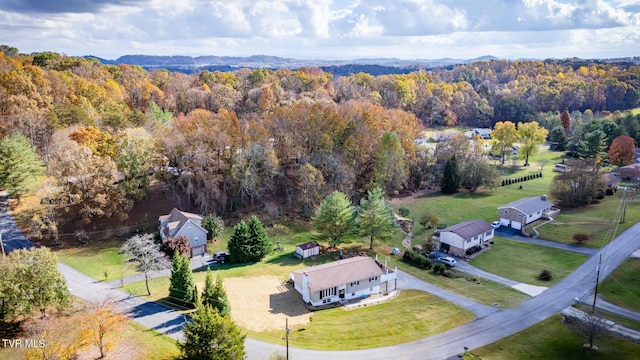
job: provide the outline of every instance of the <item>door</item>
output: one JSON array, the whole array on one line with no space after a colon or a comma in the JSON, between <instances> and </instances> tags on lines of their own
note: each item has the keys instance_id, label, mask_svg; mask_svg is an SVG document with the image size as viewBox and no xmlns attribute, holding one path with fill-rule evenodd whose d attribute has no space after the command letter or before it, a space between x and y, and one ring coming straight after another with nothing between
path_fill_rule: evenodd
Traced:
<instances>
[{"instance_id":1,"label":"door","mask_svg":"<svg viewBox=\"0 0 640 360\"><path fill-rule=\"evenodd\" d=\"M345 289L340 289L339 292L339 297L340 299L344 299L345 297Z\"/></svg>"}]
</instances>

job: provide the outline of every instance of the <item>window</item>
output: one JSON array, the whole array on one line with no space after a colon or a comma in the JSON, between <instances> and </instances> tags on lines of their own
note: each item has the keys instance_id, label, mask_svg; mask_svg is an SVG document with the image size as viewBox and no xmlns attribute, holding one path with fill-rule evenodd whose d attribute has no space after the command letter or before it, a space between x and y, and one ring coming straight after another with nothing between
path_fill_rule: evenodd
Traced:
<instances>
[{"instance_id":1,"label":"window","mask_svg":"<svg viewBox=\"0 0 640 360\"><path fill-rule=\"evenodd\" d=\"M352 282L351 281L350 286L354 287L352 286L356 286L359 285L359 281L354 281L356 282Z\"/></svg>"},{"instance_id":2,"label":"window","mask_svg":"<svg viewBox=\"0 0 640 360\"><path fill-rule=\"evenodd\" d=\"M522 214L520 213L518 213L518 218L521 218L522 216Z\"/></svg>"},{"instance_id":3,"label":"window","mask_svg":"<svg viewBox=\"0 0 640 360\"><path fill-rule=\"evenodd\" d=\"M199 240L199 237L194 237L194 241L196 244Z\"/></svg>"},{"instance_id":4,"label":"window","mask_svg":"<svg viewBox=\"0 0 640 360\"><path fill-rule=\"evenodd\" d=\"M503 214L507 215L508 214L508 210L504 210L503 213Z\"/></svg>"},{"instance_id":5,"label":"window","mask_svg":"<svg viewBox=\"0 0 640 360\"><path fill-rule=\"evenodd\" d=\"M537 214L541 214L541 211L538 211Z\"/></svg>"},{"instance_id":6,"label":"window","mask_svg":"<svg viewBox=\"0 0 640 360\"><path fill-rule=\"evenodd\" d=\"M466 242L469 243L471 242L471 239L467 239Z\"/></svg>"},{"instance_id":7,"label":"window","mask_svg":"<svg viewBox=\"0 0 640 360\"><path fill-rule=\"evenodd\" d=\"M325 289L320 291L320 298L326 298L337 295L336 294L336 287L332 287L334 288Z\"/></svg>"},{"instance_id":8,"label":"window","mask_svg":"<svg viewBox=\"0 0 640 360\"><path fill-rule=\"evenodd\" d=\"M376 276L375 277L371 277L369 278L369 282L375 281L379 278Z\"/></svg>"},{"instance_id":9,"label":"window","mask_svg":"<svg viewBox=\"0 0 640 360\"><path fill-rule=\"evenodd\" d=\"M487 236L491 236L492 231L490 231L492 230L488 231L484 234Z\"/></svg>"}]
</instances>

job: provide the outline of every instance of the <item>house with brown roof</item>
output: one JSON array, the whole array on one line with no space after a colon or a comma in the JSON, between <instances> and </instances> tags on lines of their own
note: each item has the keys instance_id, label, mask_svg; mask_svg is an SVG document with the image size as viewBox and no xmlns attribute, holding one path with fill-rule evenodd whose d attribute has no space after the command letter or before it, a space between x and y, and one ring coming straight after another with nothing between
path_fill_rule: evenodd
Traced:
<instances>
[{"instance_id":1,"label":"house with brown roof","mask_svg":"<svg viewBox=\"0 0 640 360\"><path fill-rule=\"evenodd\" d=\"M494 236L494 228L484 220L471 220L450 226L440 231L440 249L445 251L450 254L465 258L467 250L475 246L481 246L489 242Z\"/></svg>"},{"instance_id":2,"label":"house with brown roof","mask_svg":"<svg viewBox=\"0 0 640 360\"><path fill-rule=\"evenodd\" d=\"M318 306L365 297L376 294L386 294L396 289L396 282L397 270L391 270L387 266L368 256L358 256L314 266L292 272L290 276L295 288L302 296L304 302L313 306Z\"/></svg>"},{"instance_id":3,"label":"house with brown roof","mask_svg":"<svg viewBox=\"0 0 640 360\"><path fill-rule=\"evenodd\" d=\"M199 215L181 211L174 207L170 213L159 217L160 226L159 227L160 233L163 243L169 239L181 236L185 236L189 241L191 248L190 257L202 255L206 253L207 235L208 231L201 227L202 217Z\"/></svg>"},{"instance_id":4,"label":"house with brown roof","mask_svg":"<svg viewBox=\"0 0 640 360\"><path fill-rule=\"evenodd\" d=\"M514 229L521 230L528 224L541 218L550 219L561 211L555 207L555 204L549 201L546 195L541 196L527 197L507 204L498 208L499 212L499 220L501 225L513 228Z\"/></svg>"}]
</instances>

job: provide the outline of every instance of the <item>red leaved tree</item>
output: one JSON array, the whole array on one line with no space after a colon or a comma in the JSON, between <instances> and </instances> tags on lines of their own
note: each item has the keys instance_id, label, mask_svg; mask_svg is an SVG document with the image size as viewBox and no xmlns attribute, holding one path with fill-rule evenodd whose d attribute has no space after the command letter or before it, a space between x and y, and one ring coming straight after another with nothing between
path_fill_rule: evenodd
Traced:
<instances>
[{"instance_id":1,"label":"red leaved tree","mask_svg":"<svg viewBox=\"0 0 640 360\"><path fill-rule=\"evenodd\" d=\"M612 143L608 152L609 158L612 164L621 167L635 162L635 146L633 138L625 135L615 137Z\"/></svg>"}]
</instances>

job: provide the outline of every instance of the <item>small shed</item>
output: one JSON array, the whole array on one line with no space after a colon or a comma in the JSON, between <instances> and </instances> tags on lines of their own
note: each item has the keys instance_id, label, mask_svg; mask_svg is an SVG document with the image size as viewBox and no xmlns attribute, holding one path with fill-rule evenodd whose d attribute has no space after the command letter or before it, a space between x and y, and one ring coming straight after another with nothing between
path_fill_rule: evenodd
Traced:
<instances>
[{"instance_id":1,"label":"small shed","mask_svg":"<svg viewBox=\"0 0 640 360\"><path fill-rule=\"evenodd\" d=\"M318 243L314 241L304 243L296 246L295 255L296 257L303 258L307 258L313 256L319 255L320 247Z\"/></svg>"}]
</instances>

